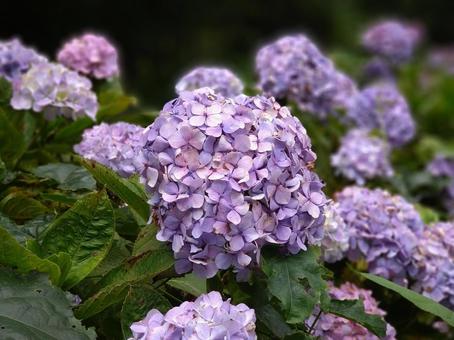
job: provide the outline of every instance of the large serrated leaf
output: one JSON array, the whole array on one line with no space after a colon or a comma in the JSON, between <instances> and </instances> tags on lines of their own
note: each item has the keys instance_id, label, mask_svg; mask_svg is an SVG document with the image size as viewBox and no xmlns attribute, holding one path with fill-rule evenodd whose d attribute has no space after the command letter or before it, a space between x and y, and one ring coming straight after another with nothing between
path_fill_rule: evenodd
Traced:
<instances>
[{"instance_id":1,"label":"large serrated leaf","mask_svg":"<svg viewBox=\"0 0 454 340\"><path fill-rule=\"evenodd\" d=\"M158 229L156 225L151 224L143 227L141 229L134 244L133 249L132 255L136 256L141 254L145 252L156 250L167 246L166 244L157 240L156 237Z\"/></svg>"},{"instance_id":2,"label":"large serrated leaf","mask_svg":"<svg viewBox=\"0 0 454 340\"><path fill-rule=\"evenodd\" d=\"M37 167L33 172L38 177L51 179L55 181L59 184L59 188L65 190L78 190L83 189L94 190L96 187L96 183L94 179L90 173L84 168L72 164L58 163L49 164Z\"/></svg>"},{"instance_id":3,"label":"large serrated leaf","mask_svg":"<svg viewBox=\"0 0 454 340\"><path fill-rule=\"evenodd\" d=\"M28 235L23 231L20 229L18 225L17 225L6 216L1 213L0 214L0 227L4 228L11 235L21 244L24 244L26 240Z\"/></svg>"},{"instance_id":4,"label":"large serrated leaf","mask_svg":"<svg viewBox=\"0 0 454 340\"><path fill-rule=\"evenodd\" d=\"M63 291L50 285L48 279L44 274L34 273L23 275L18 274L6 268L0 267L0 339L29 340L60 340L64 339L79 340L87 340L96 338L94 331L85 329L73 315L70 304Z\"/></svg>"},{"instance_id":5,"label":"large serrated leaf","mask_svg":"<svg viewBox=\"0 0 454 340\"><path fill-rule=\"evenodd\" d=\"M41 245L43 253L47 256L61 252L65 252L71 256L72 266L64 283L64 287L69 288L75 285L88 275L104 258L110 248L115 232L115 220L112 206L105 192L88 194L52 223L45 232L43 236Z\"/></svg>"},{"instance_id":6,"label":"large serrated leaf","mask_svg":"<svg viewBox=\"0 0 454 340\"><path fill-rule=\"evenodd\" d=\"M29 196L26 192L19 191L17 192L13 192L9 194L0 201L0 210L6 215L12 219L22 221L31 219L39 216L44 214L48 212L48 208L33 198Z\"/></svg>"},{"instance_id":7,"label":"large serrated leaf","mask_svg":"<svg viewBox=\"0 0 454 340\"><path fill-rule=\"evenodd\" d=\"M207 280L199 277L193 273L189 273L182 277L172 279L167 282L167 284L175 288L179 289L192 295L197 297L203 294L207 293Z\"/></svg>"}]
</instances>

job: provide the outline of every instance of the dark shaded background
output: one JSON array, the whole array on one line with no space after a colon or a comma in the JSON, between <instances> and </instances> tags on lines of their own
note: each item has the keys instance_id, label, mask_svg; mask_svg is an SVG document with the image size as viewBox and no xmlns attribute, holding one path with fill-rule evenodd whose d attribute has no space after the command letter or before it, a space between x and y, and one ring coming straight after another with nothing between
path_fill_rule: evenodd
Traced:
<instances>
[{"instance_id":1,"label":"dark shaded background","mask_svg":"<svg viewBox=\"0 0 454 340\"><path fill-rule=\"evenodd\" d=\"M427 1L396 0L392 1L328 0L261 1L257 0L206 1L202 0L170 1L113 1L91 0L65 1L9 1L3 3L0 13L0 38L4 39L13 36L20 36L25 42L52 56L66 38L88 30L94 30L108 35L116 42L121 51L124 81L128 90L138 95L142 102L158 107L173 96L174 83L183 72L197 64L215 64L228 66L246 78L252 73L254 54L258 46L282 33L302 31L308 33L326 49L346 47L352 49L357 48L358 35L364 25L377 18L391 16L420 21L425 25L428 39L436 44L454 42L454 1L431 0Z\"/></svg>"}]
</instances>

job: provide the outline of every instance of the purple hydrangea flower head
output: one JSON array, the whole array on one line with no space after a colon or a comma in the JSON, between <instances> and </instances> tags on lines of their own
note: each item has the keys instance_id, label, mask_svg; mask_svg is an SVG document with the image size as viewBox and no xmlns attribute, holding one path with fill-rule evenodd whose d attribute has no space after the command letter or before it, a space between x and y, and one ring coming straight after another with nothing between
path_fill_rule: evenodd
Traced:
<instances>
[{"instance_id":1,"label":"purple hydrangea flower head","mask_svg":"<svg viewBox=\"0 0 454 340\"><path fill-rule=\"evenodd\" d=\"M233 266L241 278L247 269L256 264L263 244L271 243L285 246L290 252L295 253L306 249L306 245L320 242L323 231L323 208L327 200L322 191L323 184L311 169L316 157L305 129L286 107L281 107L274 99L260 96L250 97L243 95L233 98L224 98L207 87L191 92L184 92L176 99L166 104L155 122L146 129L144 153L147 163L142 175L143 180L151 194L151 203L160 226L158 240L171 242L176 259L176 272L181 273L193 270L198 274L207 277L215 275L218 270Z\"/></svg>"},{"instance_id":2,"label":"purple hydrangea flower head","mask_svg":"<svg viewBox=\"0 0 454 340\"><path fill-rule=\"evenodd\" d=\"M434 176L439 177L450 177L454 178L454 157L448 157L441 154L439 154L435 156L435 157L428 165L426 170Z\"/></svg>"},{"instance_id":3,"label":"purple hydrangea flower head","mask_svg":"<svg viewBox=\"0 0 454 340\"><path fill-rule=\"evenodd\" d=\"M11 102L12 107L17 110L28 109L32 109L37 112L44 112L49 119L57 115L63 115L75 119L81 116L88 116L93 119L95 119L98 106L96 94L91 89L92 83L86 78L73 71L69 70L62 65L50 63L43 63L32 66L28 72L23 75L18 82L14 84Z\"/></svg>"},{"instance_id":4,"label":"purple hydrangea flower head","mask_svg":"<svg viewBox=\"0 0 454 340\"><path fill-rule=\"evenodd\" d=\"M345 255L349 247L349 235L346 224L338 211L339 207L339 203L331 202L325 209L325 213L324 234L321 245L324 261L331 263L341 260Z\"/></svg>"},{"instance_id":5,"label":"purple hydrangea flower head","mask_svg":"<svg viewBox=\"0 0 454 340\"><path fill-rule=\"evenodd\" d=\"M306 37L300 34L281 38L259 50L256 57L256 68L259 78L259 87L266 95L275 97L279 99L287 99L293 101L303 110L311 112L323 119L337 108L345 109L352 92L356 92L356 87L351 79L336 70L332 62L320 52L316 45Z\"/></svg>"},{"instance_id":6,"label":"purple hydrangea flower head","mask_svg":"<svg viewBox=\"0 0 454 340\"><path fill-rule=\"evenodd\" d=\"M390 148L386 142L379 138L370 136L367 130L361 129L352 129L341 140L341 144L339 150L331 156L331 164L341 174L350 180L354 181L359 185L364 185L366 180L378 177L389 177L393 175L393 170L389 161L390 153Z\"/></svg>"},{"instance_id":7,"label":"purple hydrangea flower head","mask_svg":"<svg viewBox=\"0 0 454 340\"><path fill-rule=\"evenodd\" d=\"M408 278L413 274L413 260L417 251L418 239L422 234L423 228L423 223L416 209L409 203L399 196L394 196L382 189L370 189L354 186L344 188L341 192L336 194L336 200L340 206L338 210L347 225L350 236L350 245L347 256L352 261L364 260L367 264L370 272L403 285L408 285Z\"/></svg>"},{"instance_id":8,"label":"purple hydrangea flower head","mask_svg":"<svg viewBox=\"0 0 454 340\"><path fill-rule=\"evenodd\" d=\"M111 124L104 123L85 130L83 134L81 143L74 146L74 151L85 158L96 161L112 169L124 177L128 177L141 172L145 162L142 156L142 140L141 135L144 129L139 126L122 122Z\"/></svg>"},{"instance_id":9,"label":"purple hydrangea flower head","mask_svg":"<svg viewBox=\"0 0 454 340\"><path fill-rule=\"evenodd\" d=\"M415 134L416 126L405 98L401 95L396 87L390 83L379 83L368 87L361 91L355 98L353 103L347 113L347 117L359 127L369 129L380 129L386 134L387 138L392 145L397 147L405 144L411 140Z\"/></svg>"},{"instance_id":10,"label":"purple hydrangea flower head","mask_svg":"<svg viewBox=\"0 0 454 340\"><path fill-rule=\"evenodd\" d=\"M0 76L5 78L10 81L16 80L33 65L39 63L45 62L48 60L43 56L39 55L35 50L26 47L17 39L12 39L12 40L0 42Z\"/></svg>"},{"instance_id":11,"label":"purple hydrangea flower head","mask_svg":"<svg viewBox=\"0 0 454 340\"><path fill-rule=\"evenodd\" d=\"M385 57L393 62L398 63L408 60L412 55L415 48L422 38L422 30L420 26L410 24L406 24L398 21L389 20L387 21L382 21L374 24L363 33L361 42L364 47L371 52Z\"/></svg>"},{"instance_id":12,"label":"purple hydrangea flower head","mask_svg":"<svg viewBox=\"0 0 454 340\"><path fill-rule=\"evenodd\" d=\"M364 327L354 322L332 314L322 313L314 328L314 335L323 340L354 340L358 339L367 340L376 340L380 339ZM378 303L372 295L372 291L368 290L362 289L353 284L348 282L343 284L339 287L336 287L329 281L329 293L331 298L339 300L355 300L359 299L363 300L364 308L366 313L383 317L387 314L385 311L379 308ZM396 332L393 326L387 323L386 336L382 339L389 340L396 340ZM310 326L314 321L317 316L314 315L305 322Z\"/></svg>"},{"instance_id":13,"label":"purple hydrangea flower head","mask_svg":"<svg viewBox=\"0 0 454 340\"><path fill-rule=\"evenodd\" d=\"M92 34L85 34L67 42L58 53L57 58L59 62L69 68L85 75L99 79L111 78L119 74L119 70L118 53L115 47L103 36Z\"/></svg>"},{"instance_id":14,"label":"purple hydrangea flower head","mask_svg":"<svg viewBox=\"0 0 454 340\"><path fill-rule=\"evenodd\" d=\"M363 68L362 73L363 77L369 82L378 80L382 80L394 82L395 78L393 71L392 66L388 61L380 57L374 57L365 64Z\"/></svg>"},{"instance_id":15,"label":"purple hydrangea flower head","mask_svg":"<svg viewBox=\"0 0 454 340\"><path fill-rule=\"evenodd\" d=\"M427 61L430 67L444 71L452 76L454 73L454 46L447 46L445 47L440 47L432 50L429 54Z\"/></svg>"},{"instance_id":16,"label":"purple hydrangea flower head","mask_svg":"<svg viewBox=\"0 0 454 340\"><path fill-rule=\"evenodd\" d=\"M164 315L155 309L151 310L143 320L133 323L130 328L134 336L128 340L163 339L199 340L210 339L224 339L253 340L257 339L255 332L255 311L249 308L244 304L234 305L230 303L230 299L224 301L220 293L215 291L202 295L193 302L184 302L179 306L172 308Z\"/></svg>"},{"instance_id":17,"label":"purple hydrangea flower head","mask_svg":"<svg viewBox=\"0 0 454 340\"><path fill-rule=\"evenodd\" d=\"M212 89L217 93L224 97L235 97L243 92L244 86L241 80L232 72L226 68L212 67L197 67L186 74L179 80L175 87L177 94L186 91L192 91L204 87L208 87Z\"/></svg>"},{"instance_id":18,"label":"purple hydrangea flower head","mask_svg":"<svg viewBox=\"0 0 454 340\"><path fill-rule=\"evenodd\" d=\"M436 301L441 303L454 311L454 222L440 222L426 226L423 235L420 239L417 256L415 256L418 264L419 271L416 277L416 283L413 289L418 291Z\"/></svg>"}]
</instances>

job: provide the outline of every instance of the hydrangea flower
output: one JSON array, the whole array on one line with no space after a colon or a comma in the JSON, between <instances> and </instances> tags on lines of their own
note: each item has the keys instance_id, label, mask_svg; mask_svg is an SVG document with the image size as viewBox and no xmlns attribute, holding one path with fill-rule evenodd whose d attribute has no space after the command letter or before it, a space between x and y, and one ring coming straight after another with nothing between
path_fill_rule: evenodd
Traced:
<instances>
[{"instance_id":1,"label":"hydrangea flower","mask_svg":"<svg viewBox=\"0 0 454 340\"><path fill-rule=\"evenodd\" d=\"M324 234L321 245L324 261L331 263L341 260L345 255L349 247L349 235L347 226L339 212L338 213L339 203L332 202L325 207L325 212Z\"/></svg>"},{"instance_id":2,"label":"hydrangea flower","mask_svg":"<svg viewBox=\"0 0 454 340\"><path fill-rule=\"evenodd\" d=\"M415 257L418 264L419 271L416 277L416 283L412 289L418 291L436 301L441 303L454 311L454 222L438 222L425 227L424 232L419 243L418 252Z\"/></svg>"},{"instance_id":3,"label":"hydrangea flower","mask_svg":"<svg viewBox=\"0 0 454 340\"><path fill-rule=\"evenodd\" d=\"M184 302L179 306L172 308L164 315L155 309L151 310L143 320L133 323L130 328L134 336L128 340L163 339L199 340L212 339L223 339L252 340L257 339L255 332L255 311L244 304L232 305L229 300L223 301L221 294L215 291L199 296L194 302Z\"/></svg>"},{"instance_id":4,"label":"hydrangea flower","mask_svg":"<svg viewBox=\"0 0 454 340\"><path fill-rule=\"evenodd\" d=\"M119 74L118 52L114 46L103 36L92 34L85 34L69 41L65 44L58 53L57 58L59 62L69 68L85 75L99 79L111 78Z\"/></svg>"},{"instance_id":5,"label":"hydrangea flower","mask_svg":"<svg viewBox=\"0 0 454 340\"><path fill-rule=\"evenodd\" d=\"M374 57L365 64L362 71L362 74L365 80L369 82L379 80L391 81L391 82L395 81L395 76L394 78L393 70L389 62L382 58L378 57Z\"/></svg>"},{"instance_id":6,"label":"hydrangea flower","mask_svg":"<svg viewBox=\"0 0 454 340\"><path fill-rule=\"evenodd\" d=\"M426 170L434 176L439 177L450 177L454 178L454 157L448 157L441 154L439 154L435 156L435 157L428 165Z\"/></svg>"},{"instance_id":7,"label":"hydrangea flower","mask_svg":"<svg viewBox=\"0 0 454 340\"><path fill-rule=\"evenodd\" d=\"M379 338L361 325L347 319L328 313L322 313L314 328L314 335L323 340L355 340L359 339L364 340L378 340ZM348 282L343 284L340 287L336 287L329 281L329 293L331 298L339 300L355 300L359 299L363 300L364 308L366 313L383 317L386 315L386 312L378 307L378 302L372 297L372 291L368 290L362 289L353 284ZM386 336L382 339L387 340L392 340L396 339L396 332L393 326L387 323ZM316 315L314 315L305 322L309 327L315 321Z\"/></svg>"},{"instance_id":8,"label":"hydrangea flower","mask_svg":"<svg viewBox=\"0 0 454 340\"><path fill-rule=\"evenodd\" d=\"M58 64L48 63L41 63L32 66L28 72L23 75L18 82L14 84L11 102L12 107L17 110L32 109L37 112L43 111L49 119L57 115L63 115L74 119L86 115L93 119L95 119L98 106L96 94L91 89L92 84L88 79Z\"/></svg>"},{"instance_id":9,"label":"hydrangea flower","mask_svg":"<svg viewBox=\"0 0 454 340\"><path fill-rule=\"evenodd\" d=\"M432 68L442 70L453 76L454 72L454 46L448 46L446 47L436 48L429 53L428 59L428 63Z\"/></svg>"},{"instance_id":10,"label":"hydrangea flower","mask_svg":"<svg viewBox=\"0 0 454 340\"><path fill-rule=\"evenodd\" d=\"M415 48L422 38L422 28L415 25L406 24L398 21L389 20L376 23L367 29L362 36L361 42L364 47L371 52L387 58L392 62L399 63L408 60L412 55Z\"/></svg>"},{"instance_id":11,"label":"hydrangea flower","mask_svg":"<svg viewBox=\"0 0 454 340\"><path fill-rule=\"evenodd\" d=\"M341 140L341 144L339 150L331 156L331 165L336 168L337 172L350 180L354 181L359 185L364 185L366 180L378 177L389 177L393 175L393 170L389 161L390 153L390 148L386 142L379 138L370 136L367 130L361 129L352 129Z\"/></svg>"},{"instance_id":12,"label":"hydrangea flower","mask_svg":"<svg viewBox=\"0 0 454 340\"><path fill-rule=\"evenodd\" d=\"M112 124L103 123L85 130L83 134L81 143L74 146L74 151L83 157L100 163L112 169L121 176L126 177L142 172L144 162L141 151L143 146L142 139L143 128L139 126L122 122Z\"/></svg>"},{"instance_id":13,"label":"hydrangea flower","mask_svg":"<svg viewBox=\"0 0 454 340\"><path fill-rule=\"evenodd\" d=\"M370 189L354 186L344 188L341 192L336 194L336 200L340 206L338 210L347 225L350 236L350 246L347 255L351 261L364 260L367 264L370 272L403 285L408 285L408 278L413 274L413 260L417 251L418 239L422 234L423 223L418 213L413 206L398 195L393 195L382 189Z\"/></svg>"},{"instance_id":14,"label":"hydrangea flower","mask_svg":"<svg viewBox=\"0 0 454 340\"><path fill-rule=\"evenodd\" d=\"M0 76L5 78L10 81L17 79L33 65L39 63L45 62L48 60L43 56L39 55L35 50L26 47L17 39L13 39L8 41L0 41Z\"/></svg>"},{"instance_id":15,"label":"hydrangea flower","mask_svg":"<svg viewBox=\"0 0 454 340\"><path fill-rule=\"evenodd\" d=\"M233 98L224 98L207 87L191 92L183 92L180 97L166 104L155 122L146 129L144 151L147 163L142 178L151 194L151 203L160 227L157 239L170 242L176 258L176 272L181 273L193 271L204 277L213 277L219 269L226 269L233 266L241 279L248 273L244 270L257 263L262 245L266 243L285 245L290 252L295 253L321 241L323 230L323 208L327 200L322 191L323 184L311 169L316 157L305 129L286 107L281 107L273 98L240 96Z\"/></svg>"},{"instance_id":16,"label":"hydrangea flower","mask_svg":"<svg viewBox=\"0 0 454 340\"><path fill-rule=\"evenodd\" d=\"M208 87L212 89L217 93L224 97L235 97L243 92L244 86L241 80L232 72L226 68L212 67L197 67L186 74L179 80L175 87L177 94L179 94L185 91L192 91L204 87Z\"/></svg>"},{"instance_id":17,"label":"hydrangea flower","mask_svg":"<svg viewBox=\"0 0 454 340\"><path fill-rule=\"evenodd\" d=\"M256 68L259 78L259 88L268 96L273 96L279 99L287 99L295 102L301 109L315 114L321 118L324 118L338 108L345 109L352 95L356 91L356 87L352 80L336 70L332 62L321 53L315 44L302 34L281 38L259 50L256 57Z\"/></svg>"},{"instance_id":18,"label":"hydrangea flower","mask_svg":"<svg viewBox=\"0 0 454 340\"><path fill-rule=\"evenodd\" d=\"M415 135L416 126L405 98L401 95L396 87L390 83L378 83L378 84L370 86L361 91L355 98L353 103L347 113L347 117L359 127L369 129L380 129L386 134L387 138L392 145L397 147L408 143Z\"/></svg>"}]
</instances>

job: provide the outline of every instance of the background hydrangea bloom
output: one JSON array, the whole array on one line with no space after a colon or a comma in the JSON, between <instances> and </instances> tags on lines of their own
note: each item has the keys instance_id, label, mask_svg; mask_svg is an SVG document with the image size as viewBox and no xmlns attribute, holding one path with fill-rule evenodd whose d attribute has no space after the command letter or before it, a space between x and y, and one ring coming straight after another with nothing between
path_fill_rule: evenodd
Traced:
<instances>
[{"instance_id":1,"label":"background hydrangea bloom","mask_svg":"<svg viewBox=\"0 0 454 340\"><path fill-rule=\"evenodd\" d=\"M347 113L348 118L355 123L358 127L370 129L380 129L385 133L390 143L394 146L400 146L409 142L415 135L416 126L407 103L405 99L394 85L389 83L378 83L378 84L370 86L362 90L355 98L353 103Z\"/></svg>"},{"instance_id":2,"label":"background hydrangea bloom","mask_svg":"<svg viewBox=\"0 0 454 340\"><path fill-rule=\"evenodd\" d=\"M232 305L229 300L223 301L221 294L213 290L212 292L202 295L193 302L184 302L179 306L173 308L164 315L155 309L151 310L143 320L136 322L131 325L133 336L130 340L154 339L179 339L183 340L224 339L252 340L257 339L255 332L255 311L249 308L244 304Z\"/></svg>"},{"instance_id":3,"label":"background hydrangea bloom","mask_svg":"<svg viewBox=\"0 0 454 340\"><path fill-rule=\"evenodd\" d=\"M12 107L17 110L32 109L37 112L43 111L49 119L56 115L62 115L74 118L86 115L93 119L95 119L98 106L96 94L91 91L91 82L86 78L58 64L48 63L41 63L32 66L28 72L24 74L14 86L11 102Z\"/></svg>"},{"instance_id":4,"label":"background hydrangea bloom","mask_svg":"<svg viewBox=\"0 0 454 340\"><path fill-rule=\"evenodd\" d=\"M322 313L314 328L314 335L324 340L355 340L359 339L366 340L378 340L379 338L362 326L349 320L332 314ZM366 313L384 317L387 313L378 307L378 302L372 297L372 291L368 290L362 289L353 284L348 282L343 284L339 287L335 287L330 281L329 286L329 292L331 297L340 300L351 300L362 299ZM393 326L387 323L386 336L382 339L391 340L396 339L396 332ZM315 315L305 322L310 326L315 321Z\"/></svg>"},{"instance_id":5,"label":"background hydrangea bloom","mask_svg":"<svg viewBox=\"0 0 454 340\"><path fill-rule=\"evenodd\" d=\"M345 188L334 196L339 205L338 211L347 225L350 236L350 246L347 256L351 261L366 260L370 272L403 285L409 284L407 279L413 272L413 260L417 250L418 238L422 235L423 223L416 209L401 197L397 195L393 195L382 189L370 189L354 186Z\"/></svg>"},{"instance_id":6,"label":"background hydrangea bloom","mask_svg":"<svg viewBox=\"0 0 454 340\"><path fill-rule=\"evenodd\" d=\"M12 39L12 40L0 42L0 75L10 81L17 79L33 65L37 63L45 62L48 60L43 56L39 55L35 50L26 47L17 39Z\"/></svg>"},{"instance_id":7,"label":"background hydrangea bloom","mask_svg":"<svg viewBox=\"0 0 454 340\"><path fill-rule=\"evenodd\" d=\"M176 272L181 273L193 270L201 276L212 277L220 269L226 269L232 266L243 275L245 269L257 263L262 245L268 243L285 245L290 252L295 253L306 249L306 245L320 242L323 231L323 207L327 201L322 191L323 184L310 168L316 157L305 129L286 107L282 107L272 98L239 96L234 99L225 98L216 94L209 88L204 88L191 92L183 92L180 97L166 104L158 118L145 131L146 144L144 150L148 165L143 173L143 179L152 195L151 201L160 226L158 240L171 242L176 258Z\"/></svg>"},{"instance_id":8,"label":"background hydrangea bloom","mask_svg":"<svg viewBox=\"0 0 454 340\"><path fill-rule=\"evenodd\" d=\"M440 47L432 50L428 56L428 63L432 68L442 70L453 76L454 72L454 46L448 46L446 47Z\"/></svg>"},{"instance_id":9,"label":"background hydrangea bloom","mask_svg":"<svg viewBox=\"0 0 454 340\"><path fill-rule=\"evenodd\" d=\"M58 53L57 58L60 63L71 69L79 72L85 75L100 79L111 78L119 74L118 55L116 48L103 36L92 34L86 34L75 38L66 43Z\"/></svg>"},{"instance_id":10,"label":"background hydrangea bloom","mask_svg":"<svg viewBox=\"0 0 454 340\"><path fill-rule=\"evenodd\" d=\"M122 122L112 124L103 123L92 128L85 130L83 134L81 143L74 146L74 151L87 159L94 160L112 169L124 177L128 177L134 174L140 173L143 167L144 161L141 157L142 143L141 135L144 129L139 126Z\"/></svg>"},{"instance_id":11,"label":"background hydrangea bloom","mask_svg":"<svg viewBox=\"0 0 454 340\"><path fill-rule=\"evenodd\" d=\"M446 186L444 190L442 202L446 209L450 215L454 216L454 157L450 157L439 154L427 165L427 171L436 177L444 177L450 179L450 183Z\"/></svg>"},{"instance_id":12,"label":"background hydrangea bloom","mask_svg":"<svg viewBox=\"0 0 454 340\"><path fill-rule=\"evenodd\" d=\"M356 88L352 80L336 70L332 62L322 54L316 46L305 35L295 35L281 38L274 42L261 48L258 52L256 58L256 68L259 78L259 87L266 95L273 96L279 99L287 99L295 102L300 109L314 113L323 118L337 108L346 108L348 102Z\"/></svg>"},{"instance_id":13,"label":"background hydrangea bloom","mask_svg":"<svg viewBox=\"0 0 454 340\"><path fill-rule=\"evenodd\" d=\"M378 177L389 177L393 175L393 171L389 160L390 154L390 148L386 142L379 138L370 136L367 130L359 129L352 129L341 140L341 144L339 150L331 156L331 164L341 174L345 177L356 182L359 185L364 185L366 180Z\"/></svg>"},{"instance_id":14,"label":"background hydrangea bloom","mask_svg":"<svg viewBox=\"0 0 454 340\"><path fill-rule=\"evenodd\" d=\"M383 56L394 62L402 62L408 60L412 55L415 48L422 38L422 32L420 27L406 24L396 21L389 20L376 23L370 27L363 33L361 43L369 51Z\"/></svg>"},{"instance_id":15,"label":"background hydrangea bloom","mask_svg":"<svg viewBox=\"0 0 454 340\"><path fill-rule=\"evenodd\" d=\"M420 239L418 250L416 257L419 267L419 271L416 277L417 281L413 289L421 292L425 295L445 305L454 311L454 222L442 222L435 223L425 227L423 236Z\"/></svg>"},{"instance_id":16,"label":"background hydrangea bloom","mask_svg":"<svg viewBox=\"0 0 454 340\"><path fill-rule=\"evenodd\" d=\"M235 97L243 92L244 86L241 80L232 72L226 68L212 67L197 67L186 74L179 80L175 87L177 94L186 91L192 91L204 87L208 87L212 89L217 93L225 97Z\"/></svg>"},{"instance_id":17,"label":"background hydrangea bloom","mask_svg":"<svg viewBox=\"0 0 454 340\"><path fill-rule=\"evenodd\" d=\"M325 213L324 234L321 245L322 249L323 257L326 262L335 262L341 260L345 255L349 247L349 235L347 226L342 217L338 212L339 204L331 202L325 209Z\"/></svg>"}]
</instances>

